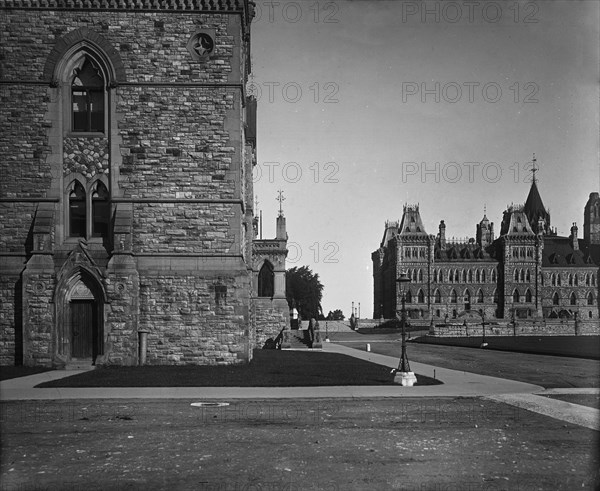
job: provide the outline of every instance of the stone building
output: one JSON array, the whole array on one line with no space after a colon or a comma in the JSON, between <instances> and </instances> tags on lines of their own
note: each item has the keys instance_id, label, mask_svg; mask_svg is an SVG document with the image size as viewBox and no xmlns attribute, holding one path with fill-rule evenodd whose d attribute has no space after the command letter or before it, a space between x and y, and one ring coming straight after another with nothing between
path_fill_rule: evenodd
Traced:
<instances>
[{"instance_id":1,"label":"stone building","mask_svg":"<svg viewBox=\"0 0 600 491\"><path fill-rule=\"evenodd\" d=\"M600 259L600 199L598 193L591 193L584 210L584 238L578 238L578 228L574 222L569 237L559 237L550 225L550 214L544 206L538 190L535 173L526 203L520 206L510 205L504 213L498 238L494 234L494 226L485 215L476 226L476 238L461 241L447 240L445 221L440 222L437 236L427 234L422 222L418 205L405 205L401 222L386 222L381 246L372 254L374 285L374 318L393 318L400 307L403 288L408 316L413 319L422 319L432 323L465 317L508 320L575 319L597 331L599 318L598 279ZM412 280L402 287L395 281L403 271Z\"/></svg>"},{"instance_id":2,"label":"stone building","mask_svg":"<svg viewBox=\"0 0 600 491\"><path fill-rule=\"evenodd\" d=\"M70 364L138 364L140 338L147 337L147 362L153 364L227 364L250 360L254 348L287 318L287 306L280 312L281 272L285 270L285 239L277 235L278 258L273 273L275 303L259 297L254 244L252 169L256 162L256 101L246 95L246 84L250 69L250 30L254 3L248 0L0 0L2 41L0 59L0 363L63 366Z\"/></svg>"}]
</instances>

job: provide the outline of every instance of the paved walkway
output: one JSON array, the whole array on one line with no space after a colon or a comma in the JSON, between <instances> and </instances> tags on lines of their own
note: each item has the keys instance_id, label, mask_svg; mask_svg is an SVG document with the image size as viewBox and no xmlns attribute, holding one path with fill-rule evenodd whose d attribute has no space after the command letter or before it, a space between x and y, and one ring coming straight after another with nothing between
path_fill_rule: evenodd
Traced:
<instances>
[{"instance_id":1,"label":"paved walkway","mask_svg":"<svg viewBox=\"0 0 600 491\"><path fill-rule=\"evenodd\" d=\"M393 385L381 386L276 387L192 387L156 388L33 388L40 383L77 374L84 371L52 371L0 382L0 401L29 400L118 399L186 399L212 400L288 398L364 398L387 397L399 398L416 397L485 397L600 431L600 410L548 398L541 395L578 393L597 394L599 389L545 389L538 385L442 368L411 361L411 369L416 373L442 380L444 384L429 386L405 387ZM397 368L398 358L354 349L333 343L323 343L323 351L348 355L393 368Z\"/></svg>"}]
</instances>

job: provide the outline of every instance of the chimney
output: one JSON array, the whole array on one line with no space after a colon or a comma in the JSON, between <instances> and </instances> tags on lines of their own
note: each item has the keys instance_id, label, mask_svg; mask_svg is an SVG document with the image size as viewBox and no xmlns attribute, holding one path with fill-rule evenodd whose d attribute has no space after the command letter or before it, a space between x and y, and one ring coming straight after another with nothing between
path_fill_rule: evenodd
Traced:
<instances>
[{"instance_id":1,"label":"chimney","mask_svg":"<svg viewBox=\"0 0 600 491\"><path fill-rule=\"evenodd\" d=\"M571 232L570 239L573 250L579 250L578 237L577 239L578 230L577 226L575 222L573 222L573 224L571 228Z\"/></svg>"}]
</instances>

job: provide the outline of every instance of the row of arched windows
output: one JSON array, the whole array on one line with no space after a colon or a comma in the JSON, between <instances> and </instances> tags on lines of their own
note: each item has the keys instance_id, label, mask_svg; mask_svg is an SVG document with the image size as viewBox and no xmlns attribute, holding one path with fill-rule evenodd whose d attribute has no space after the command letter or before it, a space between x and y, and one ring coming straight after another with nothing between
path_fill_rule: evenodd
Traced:
<instances>
[{"instance_id":1,"label":"row of arched windows","mask_svg":"<svg viewBox=\"0 0 600 491\"><path fill-rule=\"evenodd\" d=\"M512 295L513 303L521 303L522 299L526 303L530 303L534 300L531 290L527 288L524 295L524 300L518 289L514 289ZM405 299L406 303L425 303L425 294L420 288L415 296L409 289L405 295ZM452 289L448 297L448 303L459 303L459 299L456 289ZM433 296L433 303L442 303L442 295L439 289L435 289ZM460 302L471 303L472 299L471 293L468 289L464 291L463 297ZM476 294L474 299L475 303L484 303L484 296L483 292L480 288ZM588 292L585 296L587 305L594 305L595 298L593 292ZM577 305L578 299L576 293L572 292L569 296L569 305ZM554 292L552 299L554 305L559 305L560 299L558 292ZM498 295L496 290L494 290L493 299L493 303L498 303Z\"/></svg>"},{"instance_id":2,"label":"row of arched windows","mask_svg":"<svg viewBox=\"0 0 600 491\"><path fill-rule=\"evenodd\" d=\"M523 258L527 257L532 258L533 256L533 248L531 247L513 247L512 250L513 254L512 254L514 258Z\"/></svg>"},{"instance_id":3,"label":"row of arched windows","mask_svg":"<svg viewBox=\"0 0 600 491\"><path fill-rule=\"evenodd\" d=\"M462 270L456 269L447 271L447 272L440 269L434 269L433 274L433 283L442 283L446 282L451 283L457 283L461 282L466 283L484 283L488 281L496 282L497 278L495 269L491 269L491 273L483 269L466 269Z\"/></svg>"},{"instance_id":4,"label":"row of arched windows","mask_svg":"<svg viewBox=\"0 0 600 491\"><path fill-rule=\"evenodd\" d=\"M514 281L517 282L527 282L527 283L531 281L531 274L529 269L524 270L522 269L515 269L514 274Z\"/></svg>"},{"instance_id":5,"label":"row of arched windows","mask_svg":"<svg viewBox=\"0 0 600 491\"><path fill-rule=\"evenodd\" d=\"M593 292L589 292L585 295L587 306L593 306L595 298ZM569 305L578 305L578 298L575 292L571 292L569 296ZM552 296L552 301L553 305L559 305L560 301L560 297L557 291Z\"/></svg>"},{"instance_id":6,"label":"row of arched windows","mask_svg":"<svg viewBox=\"0 0 600 491\"><path fill-rule=\"evenodd\" d=\"M415 297L409 289L405 295L406 303L425 303L425 295L422 289L419 289ZM459 297L455 289L452 289L448 297L448 303L459 303ZM442 295L439 289L435 289L433 296L433 303L442 303ZM460 299L460 302L471 303L472 301L472 297L471 292L467 289L464 293L463 298ZM476 303L484 303L484 296L483 292L480 288L476 293L475 300ZM497 291L494 291L493 299L496 304L498 301Z\"/></svg>"},{"instance_id":7,"label":"row of arched windows","mask_svg":"<svg viewBox=\"0 0 600 491\"><path fill-rule=\"evenodd\" d=\"M566 281L569 286L579 286L580 281L578 273L570 273L566 275ZM583 282L586 286L596 286L596 279L595 274L591 273L585 273L582 278ZM553 273L549 276L550 284L553 286L561 286L562 281L560 273Z\"/></svg>"}]
</instances>

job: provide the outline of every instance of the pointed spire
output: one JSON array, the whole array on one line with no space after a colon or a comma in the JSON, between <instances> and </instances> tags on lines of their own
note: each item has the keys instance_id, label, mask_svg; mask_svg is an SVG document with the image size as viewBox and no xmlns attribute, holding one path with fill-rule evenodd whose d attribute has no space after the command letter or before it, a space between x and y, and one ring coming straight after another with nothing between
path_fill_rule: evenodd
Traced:
<instances>
[{"instance_id":1,"label":"pointed spire","mask_svg":"<svg viewBox=\"0 0 600 491\"><path fill-rule=\"evenodd\" d=\"M536 184L537 182L535 172L540 169L536 165L537 161L534 154L532 162L533 163L532 172L532 184L526 201L523 209L533 230L537 233L544 232L548 232L550 224L550 215L544 206ZM540 224L540 219L543 223L543 225Z\"/></svg>"}]
</instances>

